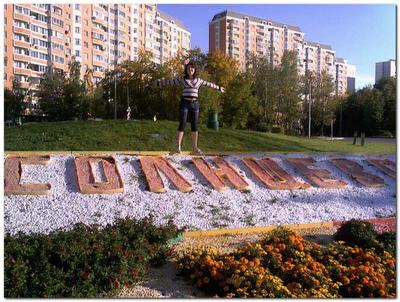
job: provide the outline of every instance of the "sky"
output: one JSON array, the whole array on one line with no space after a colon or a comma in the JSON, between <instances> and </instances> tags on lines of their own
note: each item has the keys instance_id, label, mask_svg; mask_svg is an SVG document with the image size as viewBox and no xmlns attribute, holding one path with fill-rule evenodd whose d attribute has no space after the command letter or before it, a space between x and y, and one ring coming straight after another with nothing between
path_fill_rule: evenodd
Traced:
<instances>
[{"instance_id":1,"label":"sky","mask_svg":"<svg viewBox=\"0 0 400 302\"><path fill-rule=\"evenodd\" d=\"M208 24L212 19L214 15L227 9L237 12L290 25L297 26L305 33L305 40L330 45L338 57L344 58L348 63L356 66L356 89L362 88L369 84L373 85L375 81L375 63L385 61L396 58L396 5L390 4L283 4L158 4L158 9L182 21L192 34L191 40L192 48L200 47L203 52L208 52Z\"/></svg>"}]
</instances>

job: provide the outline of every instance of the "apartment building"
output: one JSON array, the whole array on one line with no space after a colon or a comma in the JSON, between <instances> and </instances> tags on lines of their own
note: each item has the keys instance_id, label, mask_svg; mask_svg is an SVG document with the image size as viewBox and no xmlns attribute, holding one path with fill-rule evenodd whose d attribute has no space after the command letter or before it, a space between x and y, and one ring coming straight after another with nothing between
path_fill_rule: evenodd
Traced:
<instances>
[{"instance_id":1,"label":"apartment building","mask_svg":"<svg viewBox=\"0 0 400 302\"><path fill-rule=\"evenodd\" d=\"M308 70L320 75L325 70L331 75L337 84L337 90L341 93L345 93L347 84L340 84L344 80L336 77L347 71L346 65L336 61L335 52L331 46L316 42L308 41L304 40L305 34L299 27L246 15L228 10L215 15L209 24L209 52L220 50L232 57L237 59L242 70L246 69L246 64L250 53L262 56L267 56L273 65L279 64L285 50L297 51L298 70L299 74L305 74ZM344 75L346 82L346 75Z\"/></svg>"},{"instance_id":2,"label":"apartment building","mask_svg":"<svg viewBox=\"0 0 400 302\"><path fill-rule=\"evenodd\" d=\"M273 64L279 64L284 51L287 50L298 50L303 42L304 36L299 27L278 23L270 20L266 20L230 11L225 11L214 16L209 25L209 51L221 50L232 57L237 59L241 68L245 68L248 57L251 52L263 56L268 55Z\"/></svg>"},{"instance_id":3,"label":"apartment building","mask_svg":"<svg viewBox=\"0 0 400 302\"><path fill-rule=\"evenodd\" d=\"M390 61L383 62L379 62L375 64L375 83L378 83L382 78L391 77L396 77L396 61L394 60L388 60Z\"/></svg>"},{"instance_id":4,"label":"apartment building","mask_svg":"<svg viewBox=\"0 0 400 302\"><path fill-rule=\"evenodd\" d=\"M337 58L339 57L335 58L336 74L336 80L335 84L336 84L335 90L337 95L342 95L346 93L347 89L347 61L342 58Z\"/></svg>"},{"instance_id":5,"label":"apartment building","mask_svg":"<svg viewBox=\"0 0 400 302\"><path fill-rule=\"evenodd\" d=\"M4 62L5 70L4 79L5 87L11 87L13 78L19 80L23 89L31 89L33 97L43 74L51 64L57 70L67 71L72 58L81 63L81 73L82 79L87 71L92 71L93 82L99 82L104 76L105 71L114 68L116 64L127 59L136 60L141 49L151 52L155 63L163 63L181 51L186 51L190 49L191 34L185 26L178 20L158 11L156 4L99 4L8 4L4 5L5 17L5 55ZM36 108L36 104L32 100L32 107Z\"/></svg>"},{"instance_id":6,"label":"apartment building","mask_svg":"<svg viewBox=\"0 0 400 302\"><path fill-rule=\"evenodd\" d=\"M347 91L350 93L354 93L355 91L356 70L356 66L354 65L347 64Z\"/></svg>"}]
</instances>

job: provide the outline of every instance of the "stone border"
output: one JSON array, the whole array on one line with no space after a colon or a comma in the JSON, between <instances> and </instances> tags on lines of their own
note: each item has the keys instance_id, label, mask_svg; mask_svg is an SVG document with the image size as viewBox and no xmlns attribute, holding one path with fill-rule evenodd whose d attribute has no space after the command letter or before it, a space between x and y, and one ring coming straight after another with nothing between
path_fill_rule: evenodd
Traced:
<instances>
[{"instance_id":1,"label":"stone border","mask_svg":"<svg viewBox=\"0 0 400 302\"><path fill-rule=\"evenodd\" d=\"M238 228L228 229L220 229L197 231L189 231L184 233L184 238L195 238L217 236L225 235L246 234L252 234L259 233L268 232L278 227L278 225L272 225L274 226L251 227ZM292 230L312 229L316 229L324 227L335 227L337 228L347 221L333 221L329 222L310 223L304 224L295 224L283 225L283 227L286 227ZM392 223L396 224L396 217L386 217L382 218L375 218L363 219L363 221L367 221L376 224L385 224Z\"/></svg>"}]
</instances>

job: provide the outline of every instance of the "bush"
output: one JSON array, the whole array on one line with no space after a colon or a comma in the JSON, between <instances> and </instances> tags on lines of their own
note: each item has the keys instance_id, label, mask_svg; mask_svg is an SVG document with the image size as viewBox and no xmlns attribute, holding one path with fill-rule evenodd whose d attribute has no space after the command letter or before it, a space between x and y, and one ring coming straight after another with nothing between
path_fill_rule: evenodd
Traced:
<instances>
[{"instance_id":1,"label":"bush","mask_svg":"<svg viewBox=\"0 0 400 302\"><path fill-rule=\"evenodd\" d=\"M395 137L391 131L387 130L377 130L372 133L372 136L380 137L391 138Z\"/></svg>"},{"instance_id":2,"label":"bush","mask_svg":"<svg viewBox=\"0 0 400 302\"><path fill-rule=\"evenodd\" d=\"M283 127L279 126L273 126L271 130L272 133L284 134L285 132Z\"/></svg>"},{"instance_id":3,"label":"bush","mask_svg":"<svg viewBox=\"0 0 400 302\"><path fill-rule=\"evenodd\" d=\"M278 228L273 231L261 242L254 244L248 243L228 254L220 254L216 249L200 247L185 252L177 257L176 265L181 274L191 280L199 288L214 297L222 297L299 298L379 297L395 297L396 292L395 271L395 258L385 251L379 256L372 250L366 250L356 247L349 247L339 243L332 244L328 248L309 242L294 232L284 228Z\"/></svg>"},{"instance_id":4,"label":"bush","mask_svg":"<svg viewBox=\"0 0 400 302\"><path fill-rule=\"evenodd\" d=\"M256 126L256 131L263 132L270 132L271 130L271 125L270 125L267 123L263 122L259 122Z\"/></svg>"},{"instance_id":5,"label":"bush","mask_svg":"<svg viewBox=\"0 0 400 302\"><path fill-rule=\"evenodd\" d=\"M381 249L385 250L390 253L393 257L395 257L396 251L396 233L394 232L384 232L382 233L377 235L377 240L381 243L382 247Z\"/></svg>"},{"instance_id":6,"label":"bush","mask_svg":"<svg viewBox=\"0 0 400 302\"><path fill-rule=\"evenodd\" d=\"M20 234L15 237L5 236L5 246L4 261L5 265L4 276L5 297L13 298L26 297L32 298L37 297L104 297L123 286L129 286L143 279L147 272L149 264L156 265L161 264L170 253L168 241L182 232L171 223L162 227L156 227L150 219L135 221L127 219L117 221L112 225L108 225L102 229L97 225L89 227L82 224L75 225L72 230L65 232L54 232L48 235L41 234L27 235Z\"/></svg>"},{"instance_id":7,"label":"bush","mask_svg":"<svg viewBox=\"0 0 400 302\"><path fill-rule=\"evenodd\" d=\"M369 222L352 219L352 220L344 223L337 231L334 236L335 241L342 241L346 242L349 246L358 246L364 248L371 248L376 246L378 242L377 239L377 233L374 228L373 224Z\"/></svg>"}]
</instances>

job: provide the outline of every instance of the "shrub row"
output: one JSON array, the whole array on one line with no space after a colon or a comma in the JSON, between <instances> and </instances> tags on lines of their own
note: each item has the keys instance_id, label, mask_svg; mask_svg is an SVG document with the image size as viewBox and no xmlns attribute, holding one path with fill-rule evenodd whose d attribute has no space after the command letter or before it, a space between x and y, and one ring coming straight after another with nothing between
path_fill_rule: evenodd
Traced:
<instances>
[{"instance_id":1,"label":"shrub row","mask_svg":"<svg viewBox=\"0 0 400 302\"><path fill-rule=\"evenodd\" d=\"M388 232L378 233L375 229L372 223L367 221L363 221L352 219L341 226L337 231L334 236L335 240L339 241L343 241L347 244L351 246L358 246L362 248L374 248L376 252L381 253L385 251L389 252L393 257L395 256L396 240L396 236L394 232Z\"/></svg>"},{"instance_id":2,"label":"shrub row","mask_svg":"<svg viewBox=\"0 0 400 302\"><path fill-rule=\"evenodd\" d=\"M41 234L27 235L20 234L14 237L5 236L4 271L5 282L4 280L5 296L10 298L25 297L105 297L120 287L132 285L143 279L147 272L149 265L158 265L163 263L170 252L169 245L170 240L177 237L181 232L170 221L166 226L156 227L150 218L136 221L128 219L116 221L113 225L107 225L104 229L97 225L89 227L82 224L75 225L72 230L65 232L54 232L48 235Z\"/></svg>"},{"instance_id":3,"label":"shrub row","mask_svg":"<svg viewBox=\"0 0 400 302\"><path fill-rule=\"evenodd\" d=\"M177 268L182 275L192 280L197 287L203 290L211 296L218 297L307 298L367 297L395 297L395 259L388 252L383 252L379 256L372 250L346 246L340 242L333 243L328 247L324 247L306 240L294 232L284 228L278 228L273 231L263 240L256 244L248 243L229 254L221 254L211 248L195 248L178 256L176 263Z\"/></svg>"}]
</instances>

